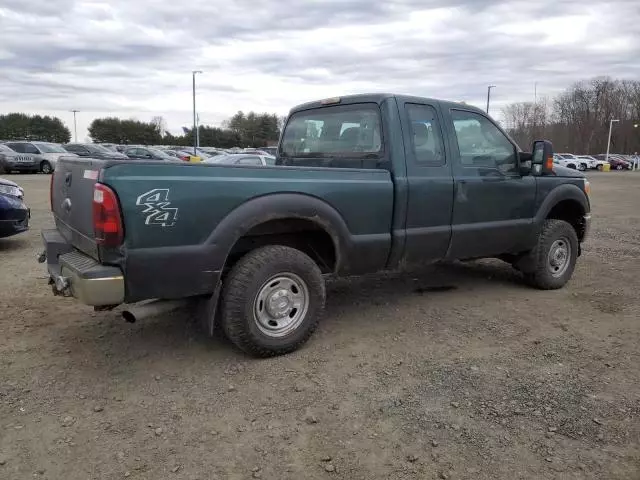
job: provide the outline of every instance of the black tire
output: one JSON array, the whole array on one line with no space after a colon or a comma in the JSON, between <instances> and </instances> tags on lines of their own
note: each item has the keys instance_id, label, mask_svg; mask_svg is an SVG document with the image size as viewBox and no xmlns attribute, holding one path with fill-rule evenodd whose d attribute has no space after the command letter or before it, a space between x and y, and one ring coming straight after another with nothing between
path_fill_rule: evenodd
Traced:
<instances>
[{"instance_id":1,"label":"black tire","mask_svg":"<svg viewBox=\"0 0 640 480\"><path fill-rule=\"evenodd\" d=\"M536 288L544 290L558 289L564 286L569 280L573 273L577 259L579 246L578 238L575 229L567 222L562 220L550 219L545 221L541 230L536 247L530 252L531 268L525 275L525 279L527 283ZM562 272L553 273L549 258L553 247L555 251L556 242L565 242L570 247L567 257L568 263Z\"/></svg>"},{"instance_id":2,"label":"black tire","mask_svg":"<svg viewBox=\"0 0 640 480\"><path fill-rule=\"evenodd\" d=\"M617 171L618 169L619 171L623 169L623 166L619 164L615 167Z\"/></svg>"},{"instance_id":3,"label":"black tire","mask_svg":"<svg viewBox=\"0 0 640 480\"><path fill-rule=\"evenodd\" d=\"M569 168L572 169L576 169L576 165L572 163L566 165L568 169Z\"/></svg>"},{"instance_id":4,"label":"black tire","mask_svg":"<svg viewBox=\"0 0 640 480\"><path fill-rule=\"evenodd\" d=\"M44 160L46 161L42 161L40 165L40 171L45 174L51 174L53 171L53 169L49 161Z\"/></svg>"},{"instance_id":5,"label":"black tire","mask_svg":"<svg viewBox=\"0 0 640 480\"><path fill-rule=\"evenodd\" d=\"M596 168L598 171L602 171L603 170L603 166L602 164L598 164Z\"/></svg>"},{"instance_id":6,"label":"black tire","mask_svg":"<svg viewBox=\"0 0 640 480\"><path fill-rule=\"evenodd\" d=\"M581 171L586 171L587 169L587 165L584 163L580 163L578 167L578 170Z\"/></svg>"},{"instance_id":7,"label":"black tire","mask_svg":"<svg viewBox=\"0 0 640 480\"><path fill-rule=\"evenodd\" d=\"M294 248L278 245L260 247L250 252L238 261L225 279L223 285L220 322L223 330L228 339L239 348L250 355L258 357L267 357L289 353L301 347L314 332L323 313L326 295L324 279L316 263L304 253ZM262 304L257 296L268 288L274 288L269 283L278 275L292 275L303 282L308 298L306 312L295 328L283 336L275 337L264 332L264 328L259 321L259 308ZM295 314L295 307L290 313Z\"/></svg>"}]
</instances>

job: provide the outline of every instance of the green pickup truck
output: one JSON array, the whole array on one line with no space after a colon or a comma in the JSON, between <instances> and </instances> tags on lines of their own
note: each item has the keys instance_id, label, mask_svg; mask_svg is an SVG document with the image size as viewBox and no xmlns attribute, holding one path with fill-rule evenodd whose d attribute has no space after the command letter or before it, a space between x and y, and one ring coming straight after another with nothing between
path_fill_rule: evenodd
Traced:
<instances>
[{"instance_id":1,"label":"green pickup truck","mask_svg":"<svg viewBox=\"0 0 640 480\"><path fill-rule=\"evenodd\" d=\"M39 261L46 262L54 294L70 296L99 310L126 304L123 316L130 321L171 309L196 298L209 333L218 322L229 339L242 350L256 356L280 355L297 349L312 335L322 315L325 302L325 275L353 275L457 259L498 258L512 264L532 286L543 289L560 288L570 279L590 224L589 183L582 173L554 165L551 143L536 140L531 152L522 152L497 123L476 107L444 101L391 94L366 94L316 101L293 108L284 127L274 166L227 165L61 158L51 182L51 206L57 228L42 232L45 249Z\"/></svg>"}]
</instances>

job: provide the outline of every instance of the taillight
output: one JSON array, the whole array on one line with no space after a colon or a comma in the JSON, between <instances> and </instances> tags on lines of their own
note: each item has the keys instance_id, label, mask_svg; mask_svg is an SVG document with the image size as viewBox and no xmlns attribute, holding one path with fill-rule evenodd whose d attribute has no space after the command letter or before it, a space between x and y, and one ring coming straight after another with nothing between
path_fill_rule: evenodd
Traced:
<instances>
[{"instance_id":1,"label":"taillight","mask_svg":"<svg viewBox=\"0 0 640 480\"><path fill-rule=\"evenodd\" d=\"M188 161L186 162L190 161L190 156L183 156L180 158L184 161Z\"/></svg>"},{"instance_id":2,"label":"taillight","mask_svg":"<svg viewBox=\"0 0 640 480\"><path fill-rule=\"evenodd\" d=\"M93 204L93 214L94 232L96 243L100 245L111 247L117 246L121 244L123 240L123 229L119 205L117 197L114 191L105 185L97 183L94 185Z\"/></svg>"}]
</instances>

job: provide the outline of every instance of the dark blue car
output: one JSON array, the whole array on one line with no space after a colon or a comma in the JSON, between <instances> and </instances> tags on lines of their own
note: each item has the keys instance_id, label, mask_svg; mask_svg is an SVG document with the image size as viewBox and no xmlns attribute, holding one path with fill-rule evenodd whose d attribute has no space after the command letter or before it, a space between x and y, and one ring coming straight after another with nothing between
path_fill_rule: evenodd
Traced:
<instances>
[{"instance_id":1,"label":"dark blue car","mask_svg":"<svg viewBox=\"0 0 640 480\"><path fill-rule=\"evenodd\" d=\"M0 238L11 236L28 230L29 226L30 211L23 201L24 195L24 190L14 182L0 177Z\"/></svg>"}]
</instances>

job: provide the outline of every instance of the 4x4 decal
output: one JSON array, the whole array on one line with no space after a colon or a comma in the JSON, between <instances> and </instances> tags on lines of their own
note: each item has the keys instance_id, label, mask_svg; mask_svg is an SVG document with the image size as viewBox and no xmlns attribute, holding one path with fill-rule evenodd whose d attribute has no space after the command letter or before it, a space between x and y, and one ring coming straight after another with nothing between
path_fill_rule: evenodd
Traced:
<instances>
[{"instance_id":1,"label":"4x4 decal","mask_svg":"<svg viewBox=\"0 0 640 480\"><path fill-rule=\"evenodd\" d=\"M170 227L174 225L177 219L178 208L170 207L169 195L170 189L154 189L144 193L137 197L136 205L145 207L142 213L146 214L145 221L145 225L159 225L163 227Z\"/></svg>"}]
</instances>

